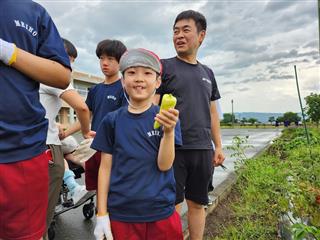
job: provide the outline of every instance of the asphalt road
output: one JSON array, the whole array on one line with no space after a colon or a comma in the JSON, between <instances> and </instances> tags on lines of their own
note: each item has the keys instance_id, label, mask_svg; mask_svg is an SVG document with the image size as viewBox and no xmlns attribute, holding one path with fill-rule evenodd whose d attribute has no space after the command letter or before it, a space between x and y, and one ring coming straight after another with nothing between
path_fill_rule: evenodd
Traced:
<instances>
[{"instance_id":1,"label":"asphalt road","mask_svg":"<svg viewBox=\"0 0 320 240\"><path fill-rule=\"evenodd\" d=\"M214 174L213 181L213 186L218 186L227 176L230 172L234 170L234 165L235 159L230 157L231 152L225 147L232 145L232 140L234 136L249 136L248 140L248 144L254 147L247 149L246 153L248 157L252 157L260 151L270 143L270 141L279 135L281 131L280 129L222 129L222 137L223 145L226 156L226 160L224 164L227 168L227 170L224 170L220 167L216 169ZM79 208L71 210L62 214L56 218L55 233L55 240L94 240L93 232L95 223L94 217L90 220L85 220L82 211L82 205ZM186 205L182 209L183 212L186 212ZM78 181L83 182L83 178Z\"/></svg>"}]
</instances>

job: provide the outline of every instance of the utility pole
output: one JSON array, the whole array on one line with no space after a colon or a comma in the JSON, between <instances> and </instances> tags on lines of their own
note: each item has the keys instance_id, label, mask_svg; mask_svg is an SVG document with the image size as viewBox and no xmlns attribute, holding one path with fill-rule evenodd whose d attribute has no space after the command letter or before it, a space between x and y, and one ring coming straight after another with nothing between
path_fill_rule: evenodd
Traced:
<instances>
[{"instance_id":1,"label":"utility pole","mask_svg":"<svg viewBox=\"0 0 320 240\"><path fill-rule=\"evenodd\" d=\"M232 110L232 117L231 115L232 119L232 127L234 127L234 116L233 103L233 99L231 100Z\"/></svg>"},{"instance_id":2,"label":"utility pole","mask_svg":"<svg viewBox=\"0 0 320 240\"><path fill-rule=\"evenodd\" d=\"M320 41L320 0L318 0L318 29L319 39L318 40ZM319 43L319 53L320 51L320 42Z\"/></svg>"}]
</instances>

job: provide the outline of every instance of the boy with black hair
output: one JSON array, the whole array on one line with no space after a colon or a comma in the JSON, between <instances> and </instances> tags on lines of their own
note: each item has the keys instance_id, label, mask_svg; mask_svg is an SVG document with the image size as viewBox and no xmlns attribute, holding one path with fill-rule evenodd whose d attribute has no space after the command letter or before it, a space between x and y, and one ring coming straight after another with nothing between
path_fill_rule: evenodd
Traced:
<instances>
[{"instance_id":1,"label":"boy with black hair","mask_svg":"<svg viewBox=\"0 0 320 240\"><path fill-rule=\"evenodd\" d=\"M91 128L93 131L97 131L99 125L103 118L106 114L115 110L126 104L122 86L119 75L119 62L122 55L127 49L125 45L119 40L111 40L107 39L98 43L96 50L96 54L100 61L100 66L101 70L105 76L105 81L93 87L89 90L86 102L91 112L92 118ZM97 190L98 173L100 164L100 152L96 152L89 160L85 162L85 181L87 190Z\"/></svg>"},{"instance_id":2,"label":"boy with black hair","mask_svg":"<svg viewBox=\"0 0 320 240\"><path fill-rule=\"evenodd\" d=\"M71 63L73 63L77 57L78 55L76 47L72 44L69 40L62 38L64 45L64 47L69 57Z\"/></svg>"},{"instance_id":3,"label":"boy with black hair","mask_svg":"<svg viewBox=\"0 0 320 240\"><path fill-rule=\"evenodd\" d=\"M176 18L173 27L173 42L178 56L168 59L162 59L163 68L162 85L157 91L158 95L155 98L155 102L159 102L160 97L166 93L174 93L177 97L177 108L180 112L183 146L177 149L174 164L174 172L177 185L176 209L180 212L182 201L186 198L188 209L188 225L191 240L202 239L205 223L205 212L204 207L208 202L208 186L212 172L212 166L218 166L222 164L225 158L222 149L220 134L220 123L215 102L220 96L215 78L211 69L197 61L197 52L205 37L207 24L205 18L201 13L191 10L181 12ZM211 140L213 140L215 147L215 151L213 151Z\"/></svg>"},{"instance_id":4,"label":"boy with black hair","mask_svg":"<svg viewBox=\"0 0 320 240\"><path fill-rule=\"evenodd\" d=\"M46 139L48 122L45 118L45 110L39 100L39 82L63 89L69 85L71 69L68 57L64 50L62 41L54 23L45 9L37 3L30 1L21 1L18 5L15 1L1 0L0 23L0 123L0 235L0 239L19 240L17 239L32 240L42 239L46 225L46 212L48 200L48 163L50 159L46 152Z\"/></svg>"},{"instance_id":5,"label":"boy with black hair","mask_svg":"<svg viewBox=\"0 0 320 240\"><path fill-rule=\"evenodd\" d=\"M153 97L156 89L160 86L161 80L160 76L162 67L159 58L154 53L144 49L134 49L127 51L120 59L120 69L123 75L122 83L126 92L129 96L128 105L106 115L99 127L91 147L101 152L101 163L99 171L97 207L98 206L97 222L94 233L97 240L103 239L104 235L109 240L125 240L129 239L144 240L156 239L161 240L183 240L180 216L175 211L175 181L172 166L174 158L175 144L181 145L180 127L177 123L179 112L175 109L163 110L159 113L159 107L152 104ZM158 129L154 129L154 120L159 122L163 127Z\"/></svg>"},{"instance_id":6,"label":"boy with black hair","mask_svg":"<svg viewBox=\"0 0 320 240\"><path fill-rule=\"evenodd\" d=\"M49 189L47 217L47 228L49 228L54 215L56 205L58 201L62 184L62 180L64 180L68 187L75 205L80 198L86 194L85 187L76 183L74 179L74 173L67 168L65 172L65 163L64 156L61 145L62 144L59 138L59 128L56 123L55 119L62 105L62 100L63 100L72 107L75 111L80 123L82 133L84 138L90 138L94 136L94 132L90 131L90 113L86 104L78 92L73 87L71 83L67 89L63 90L42 84L40 84L39 95L40 93L40 101L46 110L46 117L49 123L46 145L50 148L52 154L53 160L49 167ZM69 41L65 39L62 39L64 44L65 49L69 56L70 64L74 61L77 56L77 51L74 45Z\"/></svg>"}]
</instances>

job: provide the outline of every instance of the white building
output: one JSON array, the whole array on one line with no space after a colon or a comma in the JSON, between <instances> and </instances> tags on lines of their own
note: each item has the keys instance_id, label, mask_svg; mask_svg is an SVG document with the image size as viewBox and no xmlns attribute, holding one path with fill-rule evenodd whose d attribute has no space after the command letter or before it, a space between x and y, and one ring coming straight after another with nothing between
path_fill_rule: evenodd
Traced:
<instances>
[{"instance_id":1,"label":"white building","mask_svg":"<svg viewBox=\"0 0 320 240\"><path fill-rule=\"evenodd\" d=\"M88 90L88 89L94 85L95 85L104 81L104 79L100 77L91 75L90 74L74 71L72 73L72 82L74 87L79 93L83 98L85 100L87 96ZM63 102L63 104L56 119L57 122L59 122L65 126L67 126L72 123L76 122L76 115L74 111L67 103Z\"/></svg>"}]
</instances>

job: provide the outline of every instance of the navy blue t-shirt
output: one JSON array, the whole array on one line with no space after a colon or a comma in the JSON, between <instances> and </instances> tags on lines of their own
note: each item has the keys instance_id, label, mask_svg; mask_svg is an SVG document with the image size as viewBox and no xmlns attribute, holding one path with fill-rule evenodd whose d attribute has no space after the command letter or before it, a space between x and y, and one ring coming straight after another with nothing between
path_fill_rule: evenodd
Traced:
<instances>
[{"instance_id":1,"label":"navy blue t-shirt","mask_svg":"<svg viewBox=\"0 0 320 240\"><path fill-rule=\"evenodd\" d=\"M128 222L152 222L167 218L173 213L175 206L175 183L173 169L166 171L160 171L157 164L157 159L160 143L163 133L161 128L156 130L153 128L154 118L159 110L159 106L152 106L146 111L140 114L133 114L128 111L127 107L123 107L115 111L108 114L101 123L91 147L99 151L111 154L113 158L110 183L110 188L108 198L108 211L112 220ZM176 145L181 145L181 140L180 125L178 121L175 130L175 141Z\"/></svg>"},{"instance_id":2,"label":"navy blue t-shirt","mask_svg":"<svg viewBox=\"0 0 320 240\"><path fill-rule=\"evenodd\" d=\"M210 106L211 102L220 98L220 96L215 78L212 70L199 62L196 64L190 64L176 57L168 59L163 59L161 60L163 68L162 79L162 83L159 89L156 92L162 96L167 93L173 94L177 99L177 103L176 107L179 111L179 117L181 122L181 126L183 145L180 149L212 149L211 122Z\"/></svg>"},{"instance_id":3,"label":"navy blue t-shirt","mask_svg":"<svg viewBox=\"0 0 320 240\"><path fill-rule=\"evenodd\" d=\"M39 83L26 76L12 67L7 66L0 61L0 159L0 163L15 162L31 158L38 155L46 149L46 139L48 123L45 117L45 111L39 100ZM35 55L56 61L70 68L69 59L64 49L63 43L57 30L51 18L43 7L38 4L28 0L16 2L14 1L2 0L0 5L0 38L8 42L15 43L17 47Z\"/></svg>"},{"instance_id":4,"label":"navy blue t-shirt","mask_svg":"<svg viewBox=\"0 0 320 240\"><path fill-rule=\"evenodd\" d=\"M120 80L119 80L111 84L100 83L90 89L87 96L86 103L88 107L92 113L92 121L91 130L97 131L100 123L107 113L111 112L123 106L127 105L124 95L122 85Z\"/></svg>"}]
</instances>

